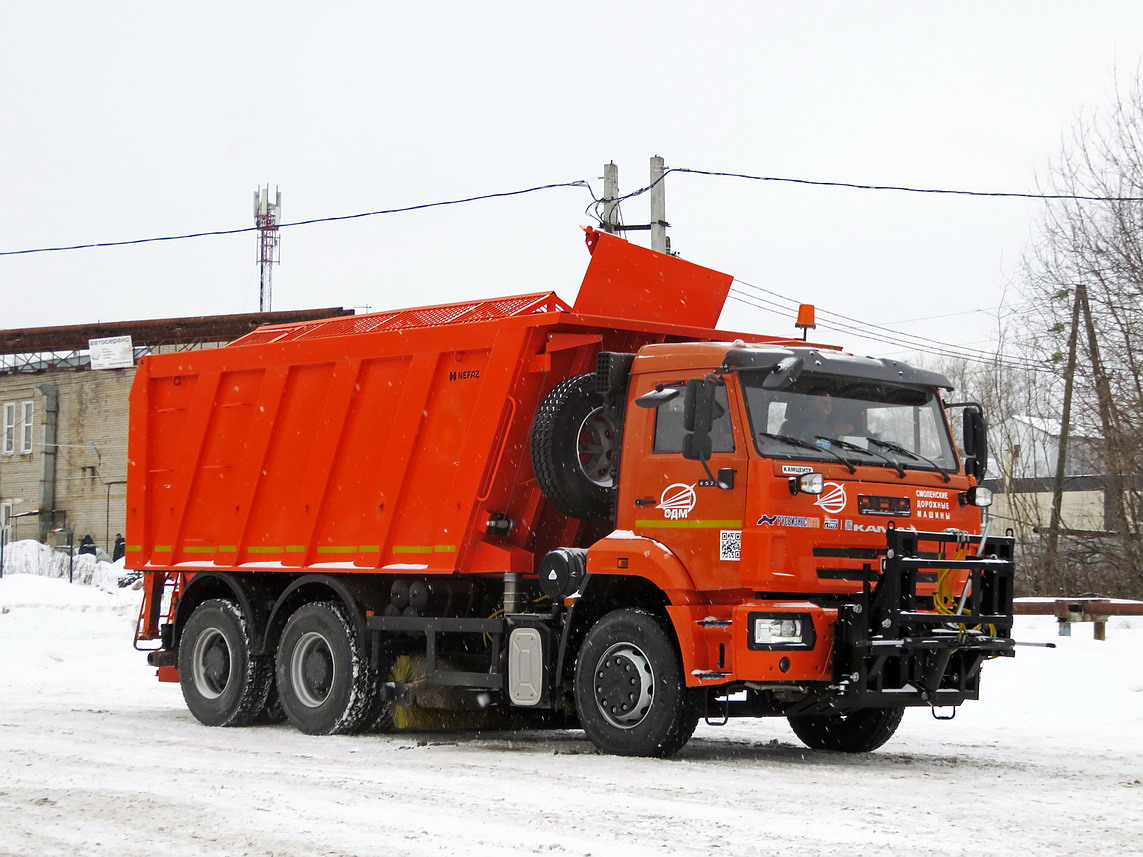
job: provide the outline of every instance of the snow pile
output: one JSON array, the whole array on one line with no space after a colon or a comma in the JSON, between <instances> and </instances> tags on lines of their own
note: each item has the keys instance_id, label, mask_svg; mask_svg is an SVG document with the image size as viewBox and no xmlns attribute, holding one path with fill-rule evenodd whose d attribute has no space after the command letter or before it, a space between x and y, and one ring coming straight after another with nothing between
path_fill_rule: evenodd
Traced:
<instances>
[{"instance_id":1,"label":"snow pile","mask_svg":"<svg viewBox=\"0 0 1143 857\"><path fill-rule=\"evenodd\" d=\"M34 540L21 540L4 546L3 573L5 577L12 575L32 575L50 578L70 579L71 583L93 586L108 592L116 590L125 574L123 558L113 563L102 560L91 554L78 554L70 559L71 567L69 571L69 555L64 551L55 549Z\"/></svg>"},{"instance_id":2,"label":"snow pile","mask_svg":"<svg viewBox=\"0 0 1143 857\"><path fill-rule=\"evenodd\" d=\"M347 857L380 852L405 857L523 855L665 857L713 854L766 857L776 854L974 857L1071 854L1092 849L1111 855L1143 854L1143 629L1113 618L1106 642L1092 640L1090 624L1075 624L1072 637L1059 639L1052 617L1019 617L1017 639L1059 643L1057 649L1031 648L986 664L981 701L966 703L952 722L936 722L925 709L909 710L898 734L878 752L854 755L806 750L781 719L740 720L723 727L700 725L695 737L673 761L599 756L580 731L305 736L284 725L229 729L203 727L188 714L177 685L158 683L131 640L140 592L127 588L110 592L40 575L13 575L0 584L0 855L123 857L244 855L250 857Z\"/></svg>"}]
</instances>

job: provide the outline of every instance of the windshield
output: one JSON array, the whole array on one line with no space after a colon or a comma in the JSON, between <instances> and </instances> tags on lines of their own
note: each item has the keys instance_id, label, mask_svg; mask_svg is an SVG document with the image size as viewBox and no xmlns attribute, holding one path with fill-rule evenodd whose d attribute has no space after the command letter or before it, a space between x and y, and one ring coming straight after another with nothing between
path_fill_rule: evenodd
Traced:
<instances>
[{"instance_id":1,"label":"windshield","mask_svg":"<svg viewBox=\"0 0 1143 857\"><path fill-rule=\"evenodd\" d=\"M851 464L874 465L903 469L956 470L957 462L936 390L858 379L802 373L794 383L782 389L763 389L762 382L767 373L743 371L741 375L754 441L761 455L778 458L845 460Z\"/></svg>"}]
</instances>

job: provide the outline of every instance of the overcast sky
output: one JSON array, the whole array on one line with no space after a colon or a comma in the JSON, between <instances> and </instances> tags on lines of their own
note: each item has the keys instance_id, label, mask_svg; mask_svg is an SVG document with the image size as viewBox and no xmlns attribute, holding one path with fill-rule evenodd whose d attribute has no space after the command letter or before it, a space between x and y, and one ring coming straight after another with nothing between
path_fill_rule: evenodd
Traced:
<instances>
[{"instance_id":1,"label":"overcast sky","mask_svg":"<svg viewBox=\"0 0 1143 857\"><path fill-rule=\"evenodd\" d=\"M817 180L999 191L1032 191L1082 112L1106 104L1115 80L1133 77L1143 54L1143 5L1137 2L755 3L160 3L6 3L0 47L0 251L248 227L255 186L280 187L286 223L584 179L600 194L603 163L616 161L624 193L647 184L649 156L662 155L669 166ZM986 347L999 304L1021 301L1010 285L1042 204L1029 201L928 196L774 184L675 173L667 178L667 216L674 251L750 284L854 318L969 347ZM274 272L274 309L335 306L389 308L550 289L572 301L588 258L579 232L591 197L584 188L560 188L507 199L281 230L281 264ZM259 286L254 233L134 246L0 257L0 329L257 311ZM791 333L790 320L731 300L721 320L725 329ZM822 323L815 335L862 353L899 354L902 347L862 340ZM646 195L623 206L627 223L648 221Z\"/></svg>"}]
</instances>

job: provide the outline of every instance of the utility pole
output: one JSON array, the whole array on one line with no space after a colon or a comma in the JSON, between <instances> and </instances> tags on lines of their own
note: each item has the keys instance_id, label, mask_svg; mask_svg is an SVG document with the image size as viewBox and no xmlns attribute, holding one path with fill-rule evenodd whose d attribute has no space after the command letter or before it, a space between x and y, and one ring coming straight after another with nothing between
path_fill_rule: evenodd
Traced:
<instances>
[{"instance_id":1,"label":"utility pole","mask_svg":"<svg viewBox=\"0 0 1143 857\"><path fill-rule=\"evenodd\" d=\"M669 253L669 243L666 233L667 228L665 202L665 163L663 157L655 156L650 159L650 165L651 249L661 253Z\"/></svg>"},{"instance_id":2,"label":"utility pole","mask_svg":"<svg viewBox=\"0 0 1143 857\"><path fill-rule=\"evenodd\" d=\"M604 231L610 234L617 234L620 229L618 222L618 201L619 192L618 167L613 161L604 166L604 195L603 220L602 227Z\"/></svg>"},{"instance_id":3,"label":"utility pole","mask_svg":"<svg viewBox=\"0 0 1143 857\"><path fill-rule=\"evenodd\" d=\"M254 191L254 217L259 236L260 286L259 303L259 311L263 313L271 312L272 303L272 265L279 261L279 241L278 226L280 221L281 193L277 188L275 201L270 202L268 185Z\"/></svg>"},{"instance_id":4,"label":"utility pole","mask_svg":"<svg viewBox=\"0 0 1143 857\"><path fill-rule=\"evenodd\" d=\"M604 166L604 183L603 210L601 228L612 235L633 231L650 231L650 244L653 251L670 254L670 241L666 234L666 229L670 224L666 221L665 208L665 163L663 157L655 156L650 159L650 222L646 224L638 224L620 225L618 221L618 167L612 162ZM648 191L645 187L640 193Z\"/></svg>"},{"instance_id":5,"label":"utility pole","mask_svg":"<svg viewBox=\"0 0 1143 857\"><path fill-rule=\"evenodd\" d=\"M1086 288L1082 285L1077 285L1077 299L1081 304L1084 316L1095 389L1103 436L1104 459L1107 470L1107 488L1112 494L1112 506L1115 517L1115 525L1122 539L1123 549L1134 565L1137 558L1124 501L1123 470L1120 465L1122 456L1121 439L1109 382L1100 358L1096 332Z\"/></svg>"},{"instance_id":6,"label":"utility pole","mask_svg":"<svg viewBox=\"0 0 1143 857\"><path fill-rule=\"evenodd\" d=\"M1079 327L1081 302L1084 296L1084 285L1077 285L1072 314L1068 345L1068 354L1065 369L1065 384L1059 443L1054 481L1052 506L1048 532L1048 542L1049 556L1053 572L1062 585L1064 577L1061 572L1058 550L1059 531L1062 524L1062 501L1067 459L1067 449L1070 433L1070 420Z\"/></svg>"}]
</instances>

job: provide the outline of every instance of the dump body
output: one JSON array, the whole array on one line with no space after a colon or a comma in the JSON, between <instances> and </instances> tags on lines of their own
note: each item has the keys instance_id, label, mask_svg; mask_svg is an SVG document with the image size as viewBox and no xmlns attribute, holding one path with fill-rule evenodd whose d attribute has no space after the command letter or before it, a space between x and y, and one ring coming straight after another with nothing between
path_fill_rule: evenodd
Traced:
<instances>
[{"instance_id":1,"label":"dump body","mask_svg":"<svg viewBox=\"0 0 1143 857\"><path fill-rule=\"evenodd\" d=\"M298 326L306 331L260 331L219 350L147 357L141 362L131 397L127 565L134 568L384 571L446 573L533 572L537 555L574 536L579 524L553 513L543 502L528 461L529 430L540 400L556 381L592 370L599 351L628 351L670 339L717 339L737 336L709 329L581 315L550 293L444 308L461 319L421 322L420 326L369 325L369 317ZM488 529L494 514L507 516L516 524L505 538Z\"/></svg>"}]
</instances>

